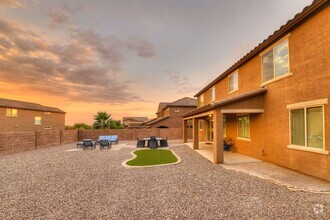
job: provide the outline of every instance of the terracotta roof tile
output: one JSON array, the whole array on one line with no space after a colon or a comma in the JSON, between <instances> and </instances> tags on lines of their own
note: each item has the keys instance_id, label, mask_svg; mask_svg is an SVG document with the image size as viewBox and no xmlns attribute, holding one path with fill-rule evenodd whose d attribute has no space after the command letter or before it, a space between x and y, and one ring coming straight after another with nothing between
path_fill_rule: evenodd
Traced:
<instances>
[{"instance_id":1,"label":"terracotta roof tile","mask_svg":"<svg viewBox=\"0 0 330 220\"><path fill-rule=\"evenodd\" d=\"M191 107L197 107L197 100L193 98L185 97L184 98L177 100L167 105L170 106L178 106L182 107L186 106Z\"/></svg>"},{"instance_id":2,"label":"terracotta roof tile","mask_svg":"<svg viewBox=\"0 0 330 220\"><path fill-rule=\"evenodd\" d=\"M164 116L166 117L159 118L156 120L150 121L152 122L144 123L147 125L151 125L159 122L169 118L171 116Z\"/></svg>"},{"instance_id":3,"label":"terracotta roof tile","mask_svg":"<svg viewBox=\"0 0 330 220\"><path fill-rule=\"evenodd\" d=\"M123 121L130 119L131 119L137 122L144 122L148 120L148 117L123 117Z\"/></svg>"}]
</instances>

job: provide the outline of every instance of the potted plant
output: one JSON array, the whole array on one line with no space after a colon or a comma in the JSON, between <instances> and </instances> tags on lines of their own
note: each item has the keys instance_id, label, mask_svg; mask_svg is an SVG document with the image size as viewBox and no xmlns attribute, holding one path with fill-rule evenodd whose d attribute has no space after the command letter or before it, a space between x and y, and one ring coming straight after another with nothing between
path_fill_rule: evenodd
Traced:
<instances>
[{"instance_id":1,"label":"potted plant","mask_svg":"<svg viewBox=\"0 0 330 220\"><path fill-rule=\"evenodd\" d=\"M231 150L232 147L234 143L232 139L233 138L227 137L225 138L224 139L224 150L228 151Z\"/></svg>"}]
</instances>

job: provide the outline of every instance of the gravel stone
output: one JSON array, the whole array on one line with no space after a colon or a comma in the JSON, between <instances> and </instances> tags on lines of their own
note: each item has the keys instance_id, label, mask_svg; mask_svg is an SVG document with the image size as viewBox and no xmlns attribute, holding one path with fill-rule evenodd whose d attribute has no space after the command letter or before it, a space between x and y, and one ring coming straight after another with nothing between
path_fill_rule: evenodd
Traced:
<instances>
[{"instance_id":1,"label":"gravel stone","mask_svg":"<svg viewBox=\"0 0 330 220\"><path fill-rule=\"evenodd\" d=\"M243 173L225 169L212 163L185 145L177 145L169 147L182 159L181 163L170 166L153 167L136 169L126 168L120 164L131 157L132 148L125 148L106 150L65 151L76 147L74 143L51 148L25 152L13 155L0 156L0 219L330 219L330 195L292 191L286 188Z\"/></svg>"}]
</instances>

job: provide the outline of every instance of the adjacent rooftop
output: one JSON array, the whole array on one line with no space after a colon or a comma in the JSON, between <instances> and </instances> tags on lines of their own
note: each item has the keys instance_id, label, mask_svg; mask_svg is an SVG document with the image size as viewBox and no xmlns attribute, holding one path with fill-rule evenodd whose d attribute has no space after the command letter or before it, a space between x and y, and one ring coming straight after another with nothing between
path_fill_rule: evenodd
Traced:
<instances>
[{"instance_id":1,"label":"adjacent rooftop","mask_svg":"<svg viewBox=\"0 0 330 220\"><path fill-rule=\"evenodd\" d=\"M7 108L23 109L28 110L41 111L48 112L63 113L67 113L62 110L54 107L44 106L39 104L27 102L20 101L7 99L0 98L0 107Z\"/></svg>"}]
</instances>

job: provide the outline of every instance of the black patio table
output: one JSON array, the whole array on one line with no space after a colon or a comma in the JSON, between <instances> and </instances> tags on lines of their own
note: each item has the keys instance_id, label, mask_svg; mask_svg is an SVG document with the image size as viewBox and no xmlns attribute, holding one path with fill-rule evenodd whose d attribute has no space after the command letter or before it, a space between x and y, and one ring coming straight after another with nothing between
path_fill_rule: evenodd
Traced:
<instances>
[{"instance_id":1,"label":"black patio table","mask_svg":"<svg viewBox=\"0 0 330 220\"><path fill-rule=\"evenodd\" d=\"M149 145L151 138L143 138L144 141L147 141L147 145L149 148ZM157 146L160 146L160 141L164 139L161 138L156 138L157 142L159 141L159 145Z\"/></svg>"}]
</instances>

